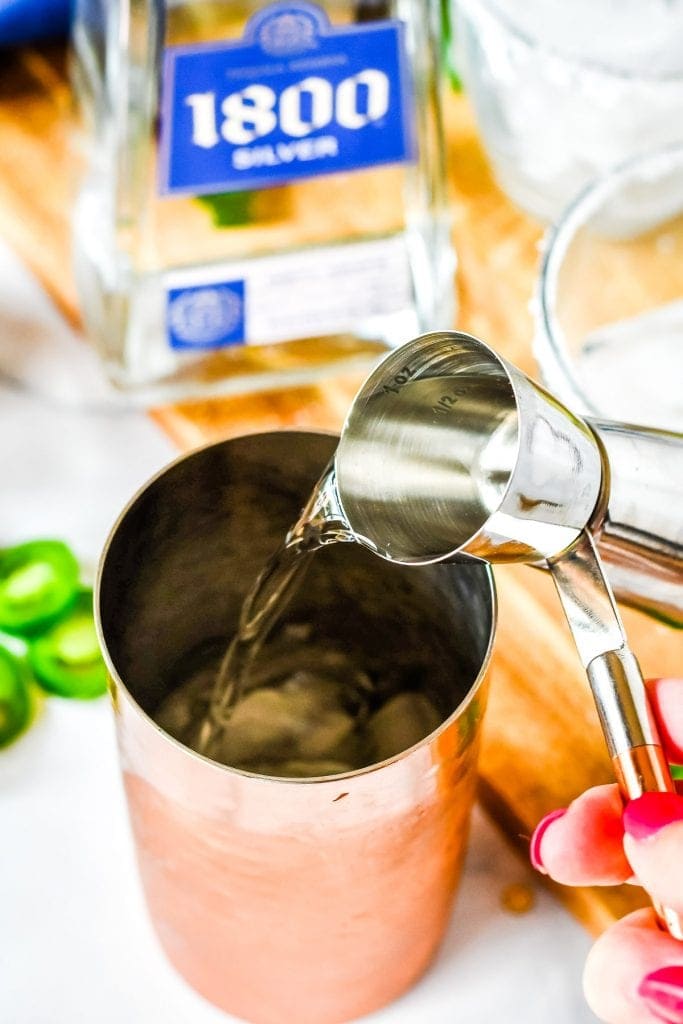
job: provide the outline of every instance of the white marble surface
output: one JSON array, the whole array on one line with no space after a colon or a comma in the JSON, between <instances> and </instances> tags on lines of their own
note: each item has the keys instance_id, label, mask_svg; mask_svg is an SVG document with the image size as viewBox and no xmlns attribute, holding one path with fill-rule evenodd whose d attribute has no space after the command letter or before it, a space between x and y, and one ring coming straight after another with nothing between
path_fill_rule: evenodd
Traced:
<instances>
[{"instance_id":1,"label":"white marble surface","mask_svg":"<svg viewBox=\"0 0 683 1024\"><path fill-rule=\"evenodd\" d=\"M151 933L140 890L117 765L112 720L106 700L83 704L51 698L30 733L0 755L0 1018L10 1024L227 1024L232 1020L196 996L167 965ZM88 351L72 335L35 282L0 243L0 427L3 487L0 496L0 546L37 536L61 536L71 542L82 559L93 565L113 518L138 485L174 454L170 444L144 415L111 401ZM590 940L541 886L481 813L477 811L465 875L451 925L439 958L423 980L401 1000L366 1019L367 1024L548 1024L585 1024L594 1020L581 995L580 976ZM520 917L504 910L499 897L511 882L533 886L534 909ZM84 389L91 401L89 411L78 407Z\"/></svg>"}]
</instances>

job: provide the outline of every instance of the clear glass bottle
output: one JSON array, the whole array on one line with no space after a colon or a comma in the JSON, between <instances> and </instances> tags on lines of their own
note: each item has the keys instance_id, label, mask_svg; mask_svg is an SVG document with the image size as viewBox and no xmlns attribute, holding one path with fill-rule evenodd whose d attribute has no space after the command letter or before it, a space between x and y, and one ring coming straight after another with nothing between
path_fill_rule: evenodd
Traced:
<instances>
[{"instance_id":1,"label":"clear glass bottle","mask_svg":"<svg viewBox=\"0 0 683 1024\"><path fill-rule=\"evenodd\" d=\"M77 0L74 30L74 72L85 128L87 165L74 214L77 277L86 326L115 382L123 387L247 390L298 382L375 359L380 352L423 331L451 326L454 314L454 265L446 203L440 97L440 0L295 0L272 3L255 0Z\"/></svg>"}]
</instances>

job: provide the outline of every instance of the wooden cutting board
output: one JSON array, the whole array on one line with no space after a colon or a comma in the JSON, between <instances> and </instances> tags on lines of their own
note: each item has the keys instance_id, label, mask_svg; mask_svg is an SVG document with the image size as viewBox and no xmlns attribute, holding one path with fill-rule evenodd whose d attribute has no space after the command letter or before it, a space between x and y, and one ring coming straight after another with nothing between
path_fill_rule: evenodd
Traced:
<instances>
[{"instance_id":1,"label":"wooden cutting board","mask_svg":"<svg viewBox=\"0 0 683 1024\"><path fill-rule=\"evenodd\" d=\"M512 841L526 851L533 827L545 812L567 803L589 785L610 780L610 769L591 698L549 577L517 565L496 570L500 604L494 683L481 758L481 796ZM78 323L77 299L70 268L69 210L77 175L70 93L65 75L63 50L55 47L4 53L0 68L0 233L22 255L72 322ZM514 208L495 186L479 143L466 99L450 95L447 107L448 160L454 239L458 254L459 327L493 344L505 356L532 374L530 301L536 273L541 227ZM249 431L299 427L338 428L360 379L347 376L302 389L216 401L199 401L150 411L155 420L182 448ZM679 672L683 653L680 634L627 609L623 619L647 675ZM637 889L626 886L612 889L557 889L562 900L595 933L643 901Z\"/></svg>"}]
</instances>

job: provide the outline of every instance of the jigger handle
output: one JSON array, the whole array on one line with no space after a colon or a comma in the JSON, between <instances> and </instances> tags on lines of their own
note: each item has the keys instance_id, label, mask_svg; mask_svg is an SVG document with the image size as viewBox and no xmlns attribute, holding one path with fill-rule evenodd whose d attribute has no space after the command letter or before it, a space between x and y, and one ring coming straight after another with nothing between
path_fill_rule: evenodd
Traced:
<instances>
[{"instance_id":1,"label":"jigger handle","mask_svg":"<svg viewBox=\"0 0 683 1024\"><path fill-rule=\"evenodd\" d=\"M585 529L574 547L549 564L555 585L591 686L603 731L624 800L634 799L646 792L674 792L675 788L664 753L638 661L629 649L621 619L592 535ZM676 939L683 940L683 925L678 914L671 909L655 906L661 924Z\"/></svg>"},{"instance_id":2,"label":"jigger handle","mask_svg":"<svg viewBox=\"0 0 683 1024\"><path fill-rule=\"evenodd\" d=\"M675 792L675 787L665 755L659 739L638 663L631 651L625 646L618 650L598 655L586 668L611 756L616 778L624 800L634 799L648 792ZM683 941L683 923L677 911L654 902L654 906L661 926L674 938Z\"/></svg>"}]
</instances>

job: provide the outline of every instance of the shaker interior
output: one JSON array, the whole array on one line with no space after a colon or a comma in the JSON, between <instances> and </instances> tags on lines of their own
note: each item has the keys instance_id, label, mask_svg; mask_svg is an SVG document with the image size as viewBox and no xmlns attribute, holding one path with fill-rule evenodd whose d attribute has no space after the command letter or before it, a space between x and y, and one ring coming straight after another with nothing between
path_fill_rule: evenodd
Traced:
<instances>
[{"instance_id":1,"label":"shaker interior","mask_svg":"<svg viewBox=\"0 0 683 1024\"><path fill-rule=\"evenodd\" d=\"M197 451L166 470L130 505L111 540L102 564L99 609L109 660L131 696L151 717L162 700L182 682L183 667L196 652L223 649L234 629L242 599L257 574L299 512L337 443L331 436L283 433L239 438ZM313 559L304 584L283 617L283 623L309 619L330 644L344 645L372 677L409 660L417 688L423 688L445 719L456 709L477 679L488 650L495 619L491 571L483 564L413 568L390 565L358 545L344 544L323 549ZM268 656L267 643L259 657Z\"/></svg>"}]
</instances>

